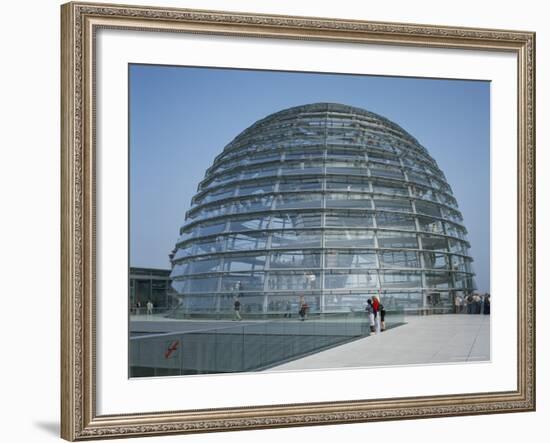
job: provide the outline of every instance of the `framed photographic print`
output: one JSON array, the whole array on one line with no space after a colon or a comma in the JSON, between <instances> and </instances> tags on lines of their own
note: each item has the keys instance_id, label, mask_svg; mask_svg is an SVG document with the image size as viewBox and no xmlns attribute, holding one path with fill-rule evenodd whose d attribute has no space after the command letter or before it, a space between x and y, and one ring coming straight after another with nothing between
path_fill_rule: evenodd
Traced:
<instances>
[{"instance_id":1,"label":"framed photographic print","mask_svg":"<svg viewBox=\"0 0 550 443\"><path fill-rule=\"evenodd\" d=\"M73 440L527 411L535 409L535 102L535 35L528 32L81 3L62 5L62 438Z\"/></svg>"}]
</instances>

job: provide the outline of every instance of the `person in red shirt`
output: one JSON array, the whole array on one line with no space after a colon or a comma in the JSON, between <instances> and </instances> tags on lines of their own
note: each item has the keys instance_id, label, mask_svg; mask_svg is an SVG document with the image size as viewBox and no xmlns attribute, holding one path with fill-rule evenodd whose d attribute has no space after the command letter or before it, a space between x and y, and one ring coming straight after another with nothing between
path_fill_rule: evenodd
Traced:
<instances>
[{"instance_id":1,"label":"person in red shirt","mask_svg":"<svg viewBox=\"0 0 550 443\"><path fill-rule=\"evenodd\" d=\"M377 297L373 296L372 298L373 300L372 304L374 313L375 321L375 326L376 332L377 334L381 332L381 321L379 313L378 315L380 308L380 303Z\"/></svg>"},{"instance_id":2,"label":"person in red shirt","mask_svg":"<svg viewBox=\"0 0 550 443\"><path fill-rule=\"evenodd\" d=\"M380 303L377 297L375 296L373 296L373 305L375 316L379 310Z\"/></svg>"}]
</instances>

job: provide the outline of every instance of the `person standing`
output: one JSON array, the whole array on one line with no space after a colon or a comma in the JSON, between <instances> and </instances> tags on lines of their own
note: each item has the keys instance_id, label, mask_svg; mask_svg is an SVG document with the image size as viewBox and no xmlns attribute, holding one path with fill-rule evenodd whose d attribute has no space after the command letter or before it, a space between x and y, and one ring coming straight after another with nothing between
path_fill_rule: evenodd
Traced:
<instances>
[{"instance_id":1,"label":"person standing","mask_svg":"<svg viewBox=\"0 0 550 443\"><path fill-rule=\"evenodd\" d=\"M241 304L239 299L237 298L239 297L235 297L234 300L234 315L233 319L235 322L235 320L239 321L243 319L242 318L240 314Z\"/></svg>"},{"instance_id":2,"label":"person standing","mask_svg":"<svg viewBox=\"0 0 550 443\"><path fill-rule=\"evenodd\" d=\"M303 295L300 298L299 308L299 312L300 320L303 321L306 319L307 311L308 306Z\"/></svg>"},{"instance_id":3,"label":"person standing","mask_svg":"<svg viewBox=\"0 0 550 443\"><path fill-rule=\"evenodd\" d=\"M455 314L459 314L461 310L461 297L458 293L457 295L456 293L454 301Z\"/></svg>"},{"instance_id":4,"label":"person standing","mask_svg":"<svg viewBox=\"0 0 550 443\"><path fill-rule=\"evenodd\" d=\"M380 328L380 330L383 332L385 329L385 318L386 312L384 307L381 303L379 306Z\"/></svg>"},{"instance_id":5,"label":"person standing","mask_svg":"<svg viewBox=\"0 0 550 443\"><path fill-rule=\"evenodd\" d=\"M469 314L473 314L474 299L472 294L470 293L467 298L467 313Z\"/></svg>"},{"instance_id":6,"label":"person standing","mask_svg":"<svg viewBox=\"0 0 550 443\"><path fill-rule=\"evenodd\" d=\"M473 297L474 307L474 314L480 314L481 310L481 299L479 295L479 294L476 293Z\"/></svg>"},{"instance_id":7,"label":"person standing","mask_svg":"<svg viewBox=\"0 0 550 443\"><path fill-rule=\"evenodd\" d=\"M287 300L286 303L286 310L284 315L285 319L286 317L291 318L291 312L292 306L290 300Z\"/></svg>"},{"instance_id":8,"label":"person standing","mask_svg":"<svg viewBox=\"0 0 550 443\"><path fill-rule=\"evenodd\" d=\"M381 321L379 313L380 307L380 303L377 297L373 295L372 305L374 313L375 327L376 332L377 334L381 332Z\"/></svg>"},{"instance_id":9,"label":"person standing","mask_svg":"<svg viewBox=\"0 0 550 443\"><path fill-rule=\"evenodd\" d=\"M372 300L369 298L367 301L366 312L369 320L370 330L371 333L375 333L375 322L374 309L372 304Z\"/></svg>"},{"instance_id":10,"label":"person standing","mask_svg":"<svg viewBox=\"0 0 550 443\"><path fill-rule=\"evenodd\" d=\"M148 316L153 314L153 304L150 299L147 303L146 306L146 312Z\"/></svg>"},{"instance_id":11,"label":"person standing","mask_svg":"<svg viewBox=\"0 0 550 443\"><path fill-rule=\"evenodd\" d=\"M484 305L483 314L486 315L490 315L490 295L487 293L484 298Z\"/></svg>"},{"instance_id":12,"label":"person standing","mask_svg":"<svg viewBox=\"0 0 550 443\"><path fill-rule=\"evenodd\" d=\"M311 273L309 275L309 289L315 289L315 284L316 278L315 274Z\"/></svg>"}]
</instances>

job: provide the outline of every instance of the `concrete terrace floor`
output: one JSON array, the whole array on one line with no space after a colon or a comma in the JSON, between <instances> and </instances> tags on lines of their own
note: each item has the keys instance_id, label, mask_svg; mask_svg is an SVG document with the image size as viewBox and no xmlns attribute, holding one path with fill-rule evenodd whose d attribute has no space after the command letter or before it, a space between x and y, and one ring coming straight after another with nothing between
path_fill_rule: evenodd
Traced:
<instances>
[{"instance_id":1,"label":"concrete terrace floor","mask_svg":"<svg viewBox=\"0 0 550 443\"><path fill-rule=\"evenodd\" d=\"M486 361L490 360L490 315L447 314L445 315L417 316L407 316L405 325L390 329L380 334L367 337L270 368L268 371L302 370L377 366L466 362Z\"/></svg>"}]
</instances>

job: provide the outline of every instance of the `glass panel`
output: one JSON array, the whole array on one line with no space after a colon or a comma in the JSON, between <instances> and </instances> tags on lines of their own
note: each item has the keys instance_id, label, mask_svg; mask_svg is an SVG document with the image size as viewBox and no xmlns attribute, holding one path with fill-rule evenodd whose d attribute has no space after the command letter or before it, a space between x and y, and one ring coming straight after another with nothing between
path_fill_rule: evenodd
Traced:
<instances>
[{"instance_id":1,"label":"glass panel","mask_svg":"<svg viewBox=\"0 0 550 443\"><path fill-rule=\"evenodd\" d=\"M324 156L324 150L314 149L309 148L305 151L289 151L285 153L285 159L288 163L289 160L306 160L310 161L322 159Z\"/></svg>"},{"instance_id":2,"label":"glass panel","mask_svg":"<svg viewBox=\"0 0 550 443\"><path fill-rule=\"evenodd\" d=\"M173 278L185 275L189 270L189 266L190 267L188 262L184 262L179 264L174 265L174 266L170 274L170 278ZM133 279L131 282L133 283Z\"/></svg>"},{"instance_id":3,"label":"glass panel","mask_svg":"<svg viewBox=\"0 0 550 443\"><path fill-rule=\"evenodd\" d=\"M229 221L229 231L237 231L254 230L265 229L269 220L269 216L259 216L254 218L236 218Z\"/></svg>"},{"instance_id":4,"label":"glass panel","mask_svg":"<svg viewBox=\"0 0 550 443\"><path fill-rule=\"evenodd\" d=\"M193 254L199 255L200 254L206 254L220 252L223 250L224 241L224 237L217 237L216 239L212 239L195 243L195 248Z\"/></svg>"},{"instance_id":5,"label":"glass panel","mask_svg":"<svg viewBox=\"0 0 550 443\"><path fill-rule=\"evenodd\" d=\"M426 285L431 288L452 288L452 274L448 272L443 272L437 273L429 272L425 274L426 281Z\"/></svg>"},{"instance_id":6,"label":"glass panel","mask_svg":"<svg viewBox=\"0 0 550 443\"><path fill-rule=\"evenodd\" d=\"M435 196L435 191L429 188L425 188L420 186L412 185L411 188L412 192L415 197L421 198L426 200L437 201L436 194Z\"/></svg>"},{"instance_id":7,"label":"glass panel","mask_svg":"<svg viewBox=\"0 0 550 443\"><path fill-rule=\"evenodd\" d=\"M290 191L313 190L322 190L322 180L318 179L307 179L303 179L287 180L282 180L279 185L279 191Z\"/></svg>"},{"instance_id":8,"label":"glass panel","mask_svg":"<svg viewBox=\"0 0 550 443\"><path fill-rule=\"evenodd\" d=\"M392 273L388 272L384 272L380 274L382 288L396 288L421 287L421 277L420 273L416 273L394 272Z\"/></svg>"},{"instance_id":9,"label":"glass panel","mask_svg":"<svg viewBox=\"0 0 550 443\"><path fill-rule=\"evenodd\" d=\"M230 197L235 194L235 187L223 187L214 190L208 193L201 199L197 200L196 204L200 204L218 200Z\"/></svg>"},{"instance_id":10,"label":"glass panel","mask_svg":"<svg viewBox=\"0 0 550 443\"><path fill-rule=\"evenodd\" d=\"M368 157L370 161L374 161L378 163L384 163L390 165L400 166L400 163L397 157L388 152L378 152L370 150L368 153Z\"/></svg>"},{"instance_id":11,"label":"glass panel","mask_svg":"<svg viewBox=\"0 0 550 443\"><path fill-rule=\"evenodd\" d=\"M291 194L279 195L276 200L276 209L302 208L322 208L322 194L307 193L305 194Z\"/></svg>"},{"instance_id":12,"label":"glass panel","mask_svg":"<svg viewBox=\"0 0 550 443\"><path fill-rule=\"evenodd\" d=\"M246 256L229 256L225 258L224 271L252 271L263 270L265 266L266 259L266 255L248 255Z\"/></svg>"},{"instance_id":13,"label":"glass panel","mask_svg":"<svg viewBox=\"0 0 550 443\"><path fill-rule=\"evenodd\" d=\"M272 239L271 248L303 248L320 247L321 240L320 236L320 232L316 231L301 232L293 231L284 231L280 232L274 232L272 235Z\"/></svg>"},{"instance_id":14,"label":"glass panel","mask_svg":"<svg viewBox=\"0 0 550 443\"><path fill-rule=\"evenodd\" d=\"M367 162L363 160L356 160L352 162L344 161L329 160L326 164L326 169L327 173L340 174L368 175Z\"/></svg>"},{"instance_id":15,"label":"glass panel","mask_svg":"<svg viewBox=\"0 0 550 443\"><path fill-rule=\"evenodd\" d=\"M428 177L424 174L418 173L411 170L407 170L407 174L409 181L413 182L430 187L431 183Z\"/></svg>"},{"instance_id":16,"label":"glass panel","mask_svg":"<svg viewBox=\"0 0 550 443\"><path fill-rule=\"evenodd\" d=\"M378 241L378 246L381 248L418 248L418 245L416 235L408 233L378 231L377 235Z\"/></svg>"},{"instance_id":17,"label":"glass panel","mask_svg":"<svg viewBox=\"0 0 550 443\"><path fill-rule=\"evenodd\" d=\"M326 208L360 208L371 209L372 205L370 197L363 194L341 193L331 193L326 195L327 198L326 203Z\"/></svg>"},{"instance_id":18,"label":"glass panel","mask_svg":"<svg viewBox=\"0 0 550 443\"><path fill-rule=\"evenodd\" d=\"M447 292L443 292L437 291L439 292L431 292L427 294L426 299L426 304L433 306L449 306L453 304L453 298L452 293Z\"/></svg>"},{"instance_id":19,"label":"glass panel","mask_svg":"<svg viewBox=\"0 0 550 443\"><path fill-rule=\"evenodd\" d=\"M225 221L221 222L218 222L206 224L202 224L200 227L200 236L204 236L211 235L223 232L225 229Z\"/></svg>"},{"instance_id":20,"label":"glass panel","mask_svg":"<svg viewBox=\"0 0 550 443\"><path fill-rule=\"evenodd\" d=\"M368 227L373 227L373 218L371 214L355 214L357 215L351 214L348 215L344 213L339 215L327 214L326 217L325 223L327 227L357 228Z\"/></svg>"},{"instance_id":21,"label":"glass panel","mask_svg":"<svg viewBox=\"0 0 550 443\"><path fill-rule=\"evenodd\" d=\"M459 223L463 222L462 221L462 217L460 213L451 209L446 208L442 206L441 211L442 217L448 220L450 220Z\"/></svg>"},{"instance_id":22,"label":"glass panel","mask_svg":"<svg viewBox=\"0 0 550 443\"><path fill-rule=\"evenodd\" d=\"M358 268L367 269L376 268L376 255L374 252L362 251L327 251L325 257L325 268Z\"/></svg>"},{"instance_id":23,"label":"glass panel","mask_svg":"<svg viewBox=\"0 0 550 443\"><path fill-rule=\"evenodd\" d=\"M384 305L386 310L389 310L399 308L412 309L422 307L423 305L423 300L422 293L418 292L395 292L391 291L389 292L384 292L381 297L381 301Z\"/></svg>"},{"instance_id":24,"label":"glass panel","mask_svg":"<svg viewBox=\"0 0 550 443\"><path fill-rule=\"evenodd\" d=\"M270 229L293 229L297 228L320 227L321 225L321 215L313 213L314 214L301 214L298 213L294 214L275 214L272 216L270 226L269 224Z\"/></svg>"},{"instance_id":25,"label":"glass panel","mask_svg":"<svg viewBox=\"0 0 550 443\"><path fill-rule=\"evenodd\" d=\"M281 273L279 272L275 273L271 272L268 277L267 285L269 290L311 290L319 288L320 273L308 272L299 272L301 273L291 272Z\"/></svg>"},{"instance_id":26,"label":"glass panel","mask_svg":"<svg viewBox=\"0 0 550 443\"><path fill-rule=\"evenodd\" d=\"M261 162L269 162L279 160L281 156L281 152L275 152L271 149L264 152L258 153L254 153L256 154L252 157L246 157L242 160L246 160L250 159L250 161L254 163Z\"/></svg>"},{"instance_id":27,"label":"glass panel","mask_svg":"<svg viewBox=\"0 0 550 443\"><path fill-rule=\"evenodd\" d=\"M419 216L418 219L421 232L422 231L439 234L444 234L443 223L439 220Z\"/></svg>"},{"instance_id":28,"label":"glass panel","mask_svg":"<svg viewBox=\"0 0 550 443\"><path fill-rule=\"evenodd\" d=\"M447 243L447 238L440 236L434 236L426 234L419 234L422 242L422 248L427 250L438 251L446 252L448 250Z\"/></svg>"},{"instance_id":29,"label":"glass panel","mask_svg":"<svg viewBox=\"0 0 550 443\"><path fill-rule=\"evenodd\" d=\"M282 174L306 174L321 173L323 169L323 163L320 161L303 161L296 163L285 163L282 169Z\"/></svg>"},{"instance_id":30,"label":"glass panel","mask_svg":"<svg viewBox=\"0 0 550 443\"><path fill-rule=\"evenodd\" d=\"M441 217L441 214L438 206L435 204L423 201L417 200L415 201L416 209L417 213L428 215L436 217Z\"/></svg>"},{"instance_id":31,"label":"glass panel","mask_svg":"<svg viewBox=\"0 0 550 443\"><path fill-rule=\"evenodd\" d=\"M206 273L211 272L215 272L220 270L220 260L217 258L213 259L202 259L195 260L190 263L190 274Z\"/></svg>"},{"instance_id":32,"label":"glass panel","mask_svg":"<svg viewBox=\"0 0 550 443\"><path fill-rule=\"evenodd\" d=\"M197 233L196 228L190 228L192 229L187 229L181 233L180 237L178 238L177 243L180 243L186 240L193 238L196 234Z\"/></svg>"},{"instance_id":33,"label":"glass panel","mask_svg":"<svg viewBox=\"0 0 550 443\"><path fill-rule=\"evenodd\" d=\"M263 306L265 298L264 294L242 294L239 298L241 305L241 314L245 315L251 313L256 313L263 312Z\"/></svg>"},{"instance_id":34,"label":"glass panel","mask_svg":"<svg viewBox=\"0 0 550 443\"><path fill-rule=\"evenodd\" d=\"M414 216L405 214L381 212L376 214L377 226L381 228L392 228L397 229L416 230L416 226Z\"/></svg>"},{"instance_id":35,"label":"glass panel","mask_svg":"<svg viewBox=\"0 0 550 443\"><path fill-rule=\"evenodd\" d=\"M437 196L439 201L447 205L452 207L457 208L457 203L454 197L444 193L438 193Z\"/></svg>"},{"instance_id":36,"label":"glass panel","mask_svg":"<svg viewBox=\"0 0 550 443\"><path fill-rule=\"evenodd\" d=\"M241 315L252 313L258 313L263 312L264 296L263 294L253 293L241 293L238 297L241 304ZM236 294L234 292L226 294L221 294L219 298L220 307L220 311L225 312L233 312Z\"/></svg>"},{"instance_id":37,"label":"glass panel","mask_svg":"<svg viewBox=\"0 0 550 443\"><path fill-rule=\"evenodd\" d=\"M263 233L254 234L251 233L247 234L234 234L227 236L227 244L226 251L237 250L243 250L264 249L266 246L267 235Z\"/></svg>"},{"instance_id":38,"label":"glass panel","mask_svg":"<svg viewBox=\"0 0 550 443\"><path fill-rule=\"evenodd\" d=\"M467 272L471 272L470 261L470 260L462 256L452 255L450 256L451 262L451 269L455 271Z\"/></svg>"},{"instance_id":39,"label":"glass panel","mask_svg":"<svg viewBox=\"0 0 550 443\"><path fill-rule=\"evenodd\" d=\"M374 247L374 234L370 231L347 231L343 232L325 232L325 243L327 247L345 247L349 248L368 247Z\"/></svg>"},{"instance_id":40,"label":"glass panel","mask_svg":"<svg viewBox=\"0 0 550 443\"><path fill-rule=\"evenodd\" d=\"M221 204L218 203L219 207L217 205L206 207L197 212L196 212L189 216L190 219L202 219L215 217L223 215L231 212L232 205L231 203Z\"/></svg>"},{"instance_id":41,"label":"glass panel","mask_svg":"<svg viewBox=\"0 0 550 443\"><path fill-rule=\"evenodd\" d=\"M239 196L248 195L257 195L272 192L274 188L274 183L253 183L251 184L243 184L239 187L238 194Z\"/></svg>"},{"instance_id":42,"label":"glass panel","mask_svg":"<svg viewBox=\"0 0 550 443\"><path fill-rule=\"evenodd\" d=\"M420 268L420 262L417 253L412 251L385 251L380 253L379 258L381 267L388 268L404 268L408 267L415 268Z\"/></svg>"},{"instance_id":43,"label":"glass panel","mask_svg":"<svg viewBox=\"0 0 550 443\"><path fill-rule=\"evenodd\" d=\"M393 195L397 195L408 196L409 192L408 187L404 184L380 181L375 179L372 184L373 188L373 192Z\"/></svg>"},{"instance_id":44,"label":"glass panel","mask_svg":"<svg viewBox=\"0 0 550 443\"><path fill-rule=\"evenodd\" d=\"M193 295L189 295L185 297L186 308L195 312L216 312L216 307L217 297L204 294L199 296Z\"/></svg>"},{"instance_id":45,"label":"glass panel","mask_svg":"<svg viewBox=\"0 0 550 443\"><path fill-rule=\"evenodd\" d=\"M325 278L325 289L349 289L370 288L377 287L376 271L362 271L358 272L354 270L349 271L326 271Z\"/></svg>"},{"instance_id":46,"label":"glass panel","mask_svg":"<svg viewBox=\"0 0 550 443\"><path fill-rule=\"evenodd\" d=\"M278 172L279 168L279 164L275 164L267 166L260 168L248 168L243 171L242 179L248 179L264 177L271 176L276 176Z\"/></svg>"},{"instance_id":47,"label":"glass panel","mask_svg":"<svg viewBox=\"0 0 550 443\"><path fill-rule=\"evenodd\" d=\"M224 184L238 179L241 173L240 172L232 172L223 174L217 177L210 183L212 186L216 186L220 184ZM205 189L202 186L201 189Z\"/></svg>"},{"instance_id":48,"label":"glass panel","mask_svg":"<svg viewBox=\"0 0 550 443\"><path fill-rule=\"evenodd\" d=\"M232 273L222 275L222 290L227 291L232 291L240 294L241 292L255 290L262 290L264 283L264 272L257 273L243 272L234 272Z\"/></svg>"},{"instance_id":49,"label":"glass panel","mask_svg":"<svg viewBox=\"0 0 550 443\"><path fill-rule=\"evenodd\" d=\"M424 252L424 267L430 269L449 269L448 258L446 254L437 253L433 252Z\"/></svg>"},{"instance_id":50,"label":"glass panel","mask_svg":"<svg viewBox=\"0 0 550 443\"><path fill-rule=\"evenodd\" d=\"M406 212L412 212L412 209L410 201L403 199L386 199L374 198L374 202L376 209L382 210L386 210Z\"/></svg>"},{"instance_id":51,"label":"glass panel","mask_svg":"<svg viewBox=\"0 0 550 443\"><path fill-rule=\"evenodd\" d=\"M465 231L461 228L451 223L445 222L445 227L447 235L457 237L461 239L465 239Z\"/></svg>"},{"instance_id":52,"label":"glass panel","mask_svg":"<svg viewBox=\"0 0 550 443\"><path fill-rule=\"evenodd\" d=\"M331 160L344 161L348 161L352 162L357 161L361 161L365 160L365 156L362 152L355 149L339 149L331 147L327 153L327 159Z\"/></svg>"},{"instance_id":53,"label":"glass panel","mask_svg":"<svg viewBox=\"0 0 550 443\"><path fill-rule=\"evenodd\" d=\"M466 255L467 253L467 249L466 244L461 241L450 238L449 240L450 250L452 252L458 253Z\"/></svg>"},{"instance_id":54,"label":"glass panel","mask_svg":"<svg viewBox=\"0 0 550 443\"><path fill-rule=\"evenodd\" d=\"M246 199L235 202L235 213L242 213L255 211L270 210L272 206L273 196L269 195L270 196L259 197L248 199Z\"/></svg>"},{"instance_id":55,"label":"glass panel","mask_svg":"<svg viewBox=\"0 0 550 443\"><path fill-rule=\"evenodd\" d=\"M399 179L404 179L403 171L399 168L394 167L390 166L384 166L370 163L370 172L372 177L381 177Z\"/></svg>"},{"instance_id":56,"label":"glass panel","mask_svg":"<svg viewBox=\"0 0 550 443\"><path fill-rule=\"evenodd\" d=\"M270 269L285 268L320 268L320 255L313 253L305 253L302 251L287 251L283 252L272 252L270 259Z\"/></svg>"},{"instance_id":57,"label":"glass panel","mask_svg":"<svg viewBox=\"0 0 550 443\"><path fill-rule=\"evenodd\" d=\"M201 277L188 278L187 283L185 289L186 292L196 293L207 292L214 292L217 290L218 282L218 275L213 276Z\"/></svg>"},{"instance_id":58,"label":"glass panel","mask_svg":"<svg viewBox=\"0 0 550 443\"><path fill-rule=\"evenodd\" d=\"M369 181L366 179L351 177L340 178L338 177L327 177L327 189L332 190L359 191L365 192L369 192L370 188Z\"/></svg>"}]
</instances>

